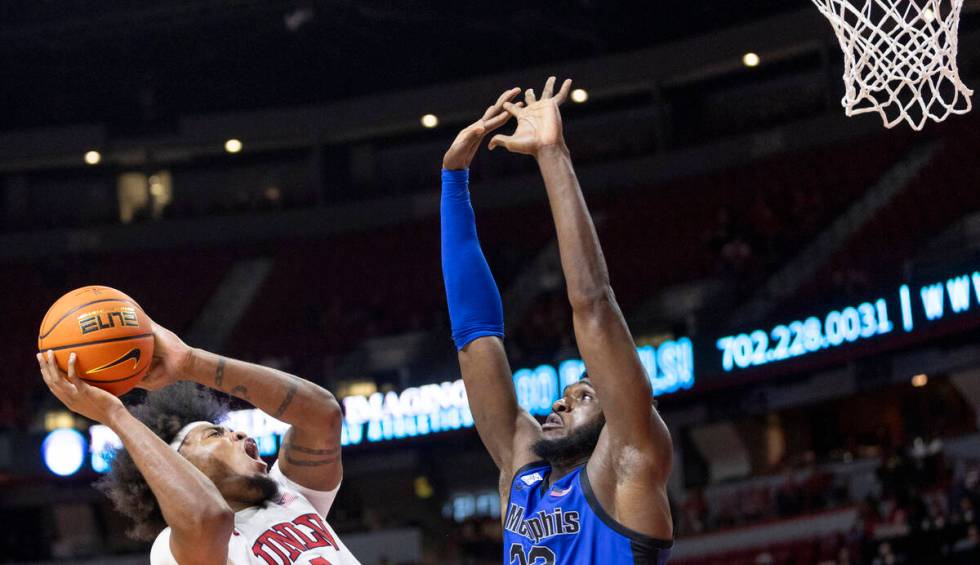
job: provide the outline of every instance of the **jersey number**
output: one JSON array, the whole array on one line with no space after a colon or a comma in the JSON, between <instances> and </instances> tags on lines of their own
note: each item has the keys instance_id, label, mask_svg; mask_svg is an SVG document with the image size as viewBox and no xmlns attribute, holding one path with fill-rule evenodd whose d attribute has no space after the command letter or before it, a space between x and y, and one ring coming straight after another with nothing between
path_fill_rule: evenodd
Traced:
<instances>
[{"instance_id":1,"label":"jersey number","mask_svg":"<svg viewBox=\"0 0 980 565\"><path fill-rule=\"evenodd\" d=\"M521 544L515 543L510 547L509 558L509 565L554 565L556 558L554 553L549 548L541 546L535 546L531 547L529 552L525 554L524 550Z\"/></svg>"}]
</instances>

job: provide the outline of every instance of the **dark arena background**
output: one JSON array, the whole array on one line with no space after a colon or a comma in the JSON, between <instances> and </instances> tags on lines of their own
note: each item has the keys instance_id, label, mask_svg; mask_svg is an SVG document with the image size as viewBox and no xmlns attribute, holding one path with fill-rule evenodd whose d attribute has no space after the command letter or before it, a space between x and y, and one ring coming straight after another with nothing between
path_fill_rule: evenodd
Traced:
<instances>
[{"instance_id":1,"label":"dark arena background","mask_svg":"<svg viewBox=\"0 0 980 565\"><path fill-rule=\"evenodd\" d=\"M916 133L904 125L885 130L878 115L844 117L841 49L828 23L809 1L619 2L384 2L373 0L183 0L179 1L9 0L0 3L0 353L0 563L148 563L148 546L125 538L126 522L91 485L109 466L114 433L66 410L42 383L34 357L40 320L54 299L81 285L100 284L120 289L192 345L292 372L332 390L344 406L344 484L328 520L364 565L502 563L497 472L473 428L452 343L440 269L439 165L449 142L506 87L540 87L547 76L572 77L577 90L563 108L565 134L604 249L612 281L675 444L670 488L677 565L980 564L980 112L952 117ZM543 418L569 376L581 373L546 194L532 159L483 148L472 165L472 191L482 244L504 298L510 359L520 404ZM980 88L980 10L967 1L959 31L959 68L965 84ZM254 436L264 456L275 456L283 426L236 400L231 425Z\"/></svg>"}]
</instances>

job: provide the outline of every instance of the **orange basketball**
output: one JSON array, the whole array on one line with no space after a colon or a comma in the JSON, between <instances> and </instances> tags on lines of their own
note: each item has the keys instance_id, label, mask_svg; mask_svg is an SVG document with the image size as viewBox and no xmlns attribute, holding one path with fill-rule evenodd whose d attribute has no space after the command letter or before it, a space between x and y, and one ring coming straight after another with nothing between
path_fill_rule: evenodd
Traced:
<instances>
[{"instance_id":1,"label":"orange basketball","mask_svg":"<svg viewBox=\"0 0 980 565\"><path fill-rule=\"evenodd\" d=\"M148 370L153 356L154 341L149 319L138 304L123 292L104 286L87 286L69 292L55 302L42 320L38 340L39 352L53 350L59 367L67 372L69 353L76 352L76 372L82 380L118 396L127 392L139 383Z\"/></svg>"}]
</instances>

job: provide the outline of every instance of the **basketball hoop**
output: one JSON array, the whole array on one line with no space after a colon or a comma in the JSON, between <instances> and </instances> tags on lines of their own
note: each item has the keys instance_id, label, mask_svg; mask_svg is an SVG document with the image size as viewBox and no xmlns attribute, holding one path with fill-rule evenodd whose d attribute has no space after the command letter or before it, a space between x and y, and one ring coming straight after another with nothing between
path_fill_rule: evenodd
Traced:
<instances>
[{"instance_id":1,"label":"basketball hoop","mask_svg":"<svg viewBox=\"0 0 980 565\"><path fill-rule=\"evenodd\" d=\"M960 79L956 63L958 47L958 29L963 0L812 0L832 25L844 55L844 70L845 94L842 102L847 116L877 111L888 129L904 120L916 131L922 130L928 118L940 123L951 114L965 114L971 110L973 92Z\"/></svg>"}]
</instances>

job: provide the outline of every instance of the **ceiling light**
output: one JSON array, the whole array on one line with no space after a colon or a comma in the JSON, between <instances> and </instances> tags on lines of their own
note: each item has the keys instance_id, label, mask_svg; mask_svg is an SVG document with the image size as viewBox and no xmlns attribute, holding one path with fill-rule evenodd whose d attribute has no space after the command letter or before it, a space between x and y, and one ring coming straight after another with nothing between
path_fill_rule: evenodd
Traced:
<instances>
[{"instance_id":1,"label":"ceiling light","mask_svg":"<svg viewBox=\"0 0 980 565\"><path fill-rule=\"evenodd\" d=\"M743 55L742 60L743 64L748 67L754 67L758 66L760 62L760 58L755 52L750 52Z\"/></svg>"}]
</instances>

